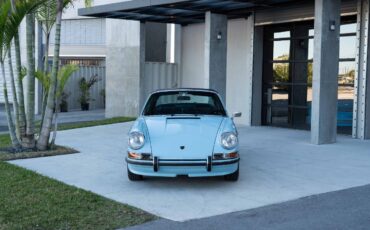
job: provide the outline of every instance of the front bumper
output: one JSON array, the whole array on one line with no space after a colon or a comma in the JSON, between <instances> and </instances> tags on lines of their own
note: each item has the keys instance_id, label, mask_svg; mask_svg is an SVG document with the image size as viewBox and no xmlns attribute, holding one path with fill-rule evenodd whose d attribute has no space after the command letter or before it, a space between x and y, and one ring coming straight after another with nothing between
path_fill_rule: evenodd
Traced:
<instances>
[{"instance_id":1,"label":"front bumper","mask_svg":"<svg viewBox=\"0 0 370 230\"><path fill-rule=\"evenodd\" d=\"M192 177L197 177L220 176L227 175L233 173L238 170L240 158L221 160L213 160L209 157L208 159L174 160L153 158L153 160L135 160L126 158L128 168L131 172L139 175L148 176L171 177L175 177L181 175Z\"/></svg>"}]
</instances>

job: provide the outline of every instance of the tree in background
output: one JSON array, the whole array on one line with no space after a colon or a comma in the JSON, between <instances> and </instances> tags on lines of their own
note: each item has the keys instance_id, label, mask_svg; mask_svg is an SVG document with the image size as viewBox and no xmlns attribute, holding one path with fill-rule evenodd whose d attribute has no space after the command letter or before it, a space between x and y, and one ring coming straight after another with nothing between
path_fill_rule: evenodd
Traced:
<instances>
[{"instance_id":1,"label":"tree in background","mask_svg":"<svg viewBox=\"0 0 370 230\"><path fill-rule=\"evenodd\" d=\"M50 143L49 142L52 128L52 124L56 107L57 97L58 78L60 46L61 26L63 10L66 5L65 0L56 0L55 35L53 64L51 73L50 78L50 84L48 92L46 106L40 132L40 136L37 142L37 148L40 150L45 150L49 147ZM92 2L91 0L85 0L85 5L90 6Z\"/></svg>"},{"instance_id":2,"label":"tree in background","mask_svg":"<svg viewBox=\"0 0 370 230\"><path fill-rule=\"evenodd\" d=\"M64 87L69 77L76 69L74 66L68 66L64 69L59 70L60 31L63 9L73 1L59 0L0 0L0 61L3 79L3 86L9 130L14 150L21 150L24 148L33 148L37 147L40 150L46 150L50 145L49 140L53 119L56 115L55 111L56 105L60 97L59 89ZM45 68L44 76L49 76L49 86L46 101L45 113L39 139L36 139L35 130L35 80L36 76L35 57L35 17L41 15L40 10L48 10L43 15L47 15L50 20L48 26L49 36L54 20L56 30L55 43L55 47L52 70L51 74L47 73L47 68ZM27 68L22 68L20 46L18 32L20 24L26 17L27 63ZM13 102L14 118L11 112L7 89L8 89L5 73L5 60L6 56L9 60L11 87L13 95ZM10 50L12 46L14 44L16 64L16 74L14 74ZM22 80L27 74L27 101L25 103ZM48 52L45 55L45 67L47 64ZM92 1L85 1L88 7ZM55 143L55 133L52 143ZM27 103L27 111L24 110Z\"/></svg>"},{"instance_id":3,"label":"tree in background","mask_svg":"<svg viewBox=\"0 0 370 230\"><path fill-rule=\"evenodd\" d=\"M23 145L23 140L22 138L25 133L24 126L20 121L21 119L21 105L18 101L19 98L24 98L17 94L22 91L18 90L18 93L16 89L21 88L17 85L23 80L17 77L17 80L14 79L14 72L13 74L11 55L10 56L12 42L18 33L18 29L21 23L27 14L31 13L44 1L40 0L24 0L15 2L8 0L2 0L0 6L1 21L0 24L0 38L1 66L3 78L3 87L9 131L13 146L13 148L18 149ZM15 112L15 120L11 112L6 82L5 69L5 57L11 58L9 60L11 87L13 95L13 106L18 107L13 109ZM16 125L12 122L16 120ZM20 76L19 72L16 76Z\"/></svg>"},{"instance_id":4,"label":"tree in background","mask_svg":"<svg viewBox=\"0 0 370 230\"><path fill-rule=\"evenodd\" d=\"M5 101L5 107L10 136L12 144L15 149L19 149L21 146L18 138L16 134L16 130L13 121L13 117L11 111L9 100L8 92L5 70L5 59L9 50L10 46L9 35L12 31L11 32L9 28L7 31L8 25L8 21L9 13L11 9L11 6L9 2L1 2L0 7L0 63L2 72L3 86L3 93Z\"/></svg>"},{"instance_id":5,"label":"tree in background","mask_svg":"<svg viewBox=\"0 0 370 230\"><path fill-rule=\"evenodd\" d=\"M16 118L19 124L18 130L21 143L26 134L26 123L25 104L24 100L23 81L24 76L22 73L21 57L20 44L18 29L17 29L14 34L14 44L16 67L16 90L14 91L17 95L17 100L16 102L18 106L17 113L15 113ZM19 16L23 16L18 14L17 13L17 8L15 0L11 0L12 13ZM16 104L13 105L16 106Z\"/></svg>"}]
</instances>

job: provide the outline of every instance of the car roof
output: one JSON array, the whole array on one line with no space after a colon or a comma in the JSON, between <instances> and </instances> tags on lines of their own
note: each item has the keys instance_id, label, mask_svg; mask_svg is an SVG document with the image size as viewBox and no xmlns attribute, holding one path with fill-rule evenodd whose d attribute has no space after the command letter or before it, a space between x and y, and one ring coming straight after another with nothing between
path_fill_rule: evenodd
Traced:
<instances>
[{"instance_id":1,"label":"car roof","mask_svg":"<svg viewBox=\"0 0 370 230\"><path fill-rule=\"evenodd\" d=\"M160 89L152 92L152 94L156 93L167 92L175 92L188 91L192 91L209 92L218 94L218 92L216 90L203 88L172 88L170 89Z\"/></svg>"}]
</instances>

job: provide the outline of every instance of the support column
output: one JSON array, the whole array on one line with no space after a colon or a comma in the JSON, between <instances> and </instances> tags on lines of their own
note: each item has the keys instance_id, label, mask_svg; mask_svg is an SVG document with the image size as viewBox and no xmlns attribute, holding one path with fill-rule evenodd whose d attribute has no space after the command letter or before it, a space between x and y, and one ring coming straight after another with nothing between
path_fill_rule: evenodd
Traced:
<instances>
[{"instance_id":1,"label":"support column","mask_svg":"<svg viewBox=\"0 0 370 230\"><path fill-rule=\"evenodd\" d=\"M146 51L146 24L142 22L140 24L140 35L139 54L139 66L140 70L139 75L139 89L140 93L139 98L139 111L140 113L148 96L145 91L145 86L144 82L145 74Z\"/></svg>"},{"instance_id":2,"label":"support column","mask_svg":"<svg viewBox=\"0 0 370 230\"><path fill-rule=\"evenodd\" d=\"M313 76L313 96L311 122L311 142L314 144L327 144L336 142L337 130L337 115L338 81L339 55L340 14L340 10L341 0L315 0L315 24L314 53Z\"/></svg>"},{"instance_id":3,"label":"support column","mask_svg":"<svg viewBox=\"0 0 370 230\"><path fill-rule=\"evenodd\" d=\"M263 39L264 35L263 31L263 27L254 27L253 50L253 54L252 87L252 113L251 118L252 126L262 126L262 98L263 66L263 56L264 50Z\"/></svg>"},{"instance_id":4,"label":"support column","mask_svg":"<svg viewBox=\"0 0 370 230\"><path fill-rule=\"evenodd\" d=\"M309 28L306 26L296 26L292 32L292 37L300 39L293 39L291 42L291 59L296 61L290 64L290 72L291 82L294 84L290 90L290 104L294 106L291 110L291 122L294 127L300 128L304 128L306 124L307 104L307 87L308 69L308 65L306 61L308 58L308 44Z\"/></svg>"},{"instance_id":5,"label":"support column","mask_svg":"<svg viewBox=\"0 0 370 230\"><path fill-rule=\"evenodd\" d=\"M357 67L355 81L355 94L354 105L353 128L353 137L360 139L370 139L370 68L370 50L369 44L370 40L369 36L370 36L369 30L370 22L369 23L370 15L370 0L358 0L357 31L357 46L358 48L356 58Z\"/></svg>"},{"instance_id":6,"label":"support column","mask_svg":"<svg viewBox=\"0 0 370 230\"><path fill-rule=\"evenodd\" d=\"M180 25L175 25L175 31L174 54L174 60L177 65L177 81L175 86L173 87L181 87L181 83L182 75L181 77L182 71L182 26Z\"/></svg>"},{"instance_id":7,"label":"support column","mask_svg":"<svg viewBox=\"0 0 370 230\"><path fill-rule=\"evenodd\" d=\"M227 54L227 25L228 21L226 15L216 14L210 12L206 12L205 19L205 66L204 64L205 72L205 87L216 90L218 91L224 101L226 101L226 76Z\"/></svg>"},{"instance_id":8,"label":"support column","mask_svg":"<svg viewBox=\"0 0 370 230\"><path fill-rule=\"evenodd\" d=\"M143 99L141 95L142 85L142 77L144 73L143 69L145 66L145 24L134 21L118 20L107 19L106 24L106 33L107 37L106 41L107 45L106 68L106 117L129 116L138 116L139 112L140 112Z\"/></svg>"}]
</instances>

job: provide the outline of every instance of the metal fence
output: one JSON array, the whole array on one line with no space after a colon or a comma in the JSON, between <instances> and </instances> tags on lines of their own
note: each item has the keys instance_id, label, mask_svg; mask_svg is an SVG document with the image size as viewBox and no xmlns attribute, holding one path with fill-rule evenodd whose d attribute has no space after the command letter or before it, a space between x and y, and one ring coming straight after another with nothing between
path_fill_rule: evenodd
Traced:
<instances>
[{"instance_id":1,"label":"metal fence","mask_svg":"<svg viewBox=\"0 0 370 230\"><path fill-rule=\"evenodd\" d=\"M170 88L174 88L178 87L178 81L177 77L178 69L178 65L176 64L157 62L146 62L145 65L145 74L144 79L145 97L147 97L149 93L150 93L158 89Z\"/></svg>"},{"instance_id":2,"label":"metal fence","mask_svg":"<svg viewBox=\"0 0 370 230\"><path fill-rule=\"evenodd\" d=\"M80 100L81 92L79 85L80 80L84 77L87 81L95 76L100 80L94 84L90 90L90 95L92 99L90 102L90 110L99 109L105 109L105 94L106 74L105 67L93 66L79 66L79 69L75 72L73 74L69 80L66 86L64 91L68 96L67 100L68 104L68 110L81 110Z\"/></svg>"}]
</instances>

